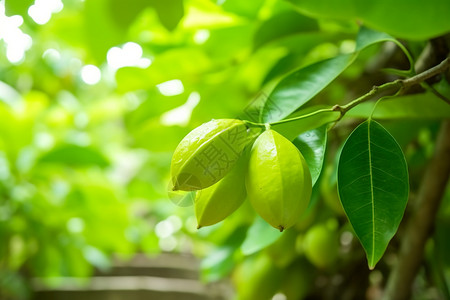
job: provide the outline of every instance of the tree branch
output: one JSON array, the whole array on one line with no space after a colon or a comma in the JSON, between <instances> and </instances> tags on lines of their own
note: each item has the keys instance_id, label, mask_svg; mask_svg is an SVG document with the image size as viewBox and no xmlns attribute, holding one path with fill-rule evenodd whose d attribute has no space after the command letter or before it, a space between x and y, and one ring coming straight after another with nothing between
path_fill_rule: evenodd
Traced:
<instances>
[{"instance_id":1,"label":"tree branch","mask_svg":"<svg viewBox=\"0 0 450 300\"><path fill-rule=\"evenodd\" d=\"M426 241L432 232L436 215L447 184L450 173L450 121L444 121L441 127L436 143L436 147L435 154L428 166L419 189L417 200L417 206L407 225L405 234L402 240L397 263L392 270L387 283L383 300L403 300L410 299L411 289L422 262Z\"/></svg>"},{"instance_id":2,"label":"tree branch","mask_svg":"<svg viewBox=\"0 0 450 300\"><path fill-rule=\"evenodd\" d=\"M400 79L390 82L384 84L379 86L374 86L371 91L343 106L337 105L333 106L333 110L341 112L341 119L345 114L345 113L354 107L370 99L374 96L378 94L392 90L397 88L397 91L410 88L412 86L419 84L432 77L439 74L444 72L450 68L450 57L447 58L437 65L429 69L410 78L404 79Z\"/></svg>"},{"instance_id":3,"label":"tree branch","mask_svg":"<svg viewBox=\"0 0 450 300\"><path fill-rule=\"evenodd\" d=\"M408 88L414 85L419 84L424 81L447 70L450 66L450 57L448 57L439 64L429 69L410 78L405 79L400 81L402 84L404 88Z\"/></svg>"}]
</instances>

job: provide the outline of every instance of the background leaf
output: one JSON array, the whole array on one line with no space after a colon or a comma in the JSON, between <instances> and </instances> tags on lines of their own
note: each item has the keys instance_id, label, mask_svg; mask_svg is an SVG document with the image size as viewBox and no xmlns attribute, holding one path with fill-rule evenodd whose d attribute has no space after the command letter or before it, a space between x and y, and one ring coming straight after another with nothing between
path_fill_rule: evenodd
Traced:
<instances>
[{"instance_id":1,"label":"background leaf","mask_svg":"<svg viewBox=\"0 0 450 300\"><path fill-rule=\"evenodd\" d=\"M409 187L407 165L401 149L392 136L377 122L369 120L363 123L354 130L345 143L341 155L338 168L338 189L340 199L348 218L365 250L370 268L373 269L384 253L389 242L395 234L402 218L407 203Z\"/></svg>"},{"instance_id":2,"label":"background leaf","mask_svg":"<svg viewBox=\"0 0 450 300\"><path fill-rule=\"evenodd\" d=\"M266 21L259 27L254 36L254 48L256 49L267 43L272 41L278 39L301 32L318 31L318 25L316 20L310 18L300 14L294 11L285 11L273 16L271 19Z\"/></svg>"},{"instance_id":3,"label":"background leaf","mask_svg":"<svg viewBox=\"0 0 450 300\"><path fill-rule=\"evenodd\" d=\"M427 92L422 94L411 94L397 97L393 99L382 100L377 106L372 117L375 119L441 119L450 118L450 110L448 104L431 92ZM366 102L355 107L346 114L345 118L352 117L356 117L365 118L369 117L373 110L375 102Z\"/></svg>"},{"instance_id":4,"label":"background leaf","mask_svg":"<svg viewBox=\"0 0 450 300\"><path fill-rule=\"evenodd\" d=\"M5 2L4 0L5 6L5 12L7 16L18 15L27 16L27 12L30 5L31 6L32 5L34 1L32 0L23 0L19 1L15 0L6 0Z\"/></svg>"},{"instance_id":5,"label":"background leaf","mask_svg":"<svg viewBox=\"0 0 450 300\"><path fill-rule=\"evenodd\" d=\"M93 59L98 65L105 60L107 52L110 48L125 41L125 36L121 32L121 27L117 25L109 14L99 14L98 11L108 11L109 5L108 1L104 0L88 0L85 2L84 19L84 37L86 40L86 45L88 45Z\"/></svg>"},{"instance_id":6,"label":"background leaf","mask_svg":"<svg viewBox=\"0 0 450 300\"><path fill-rule=\"evenodd\" d=\"M374 2L364 2L357 0L290 0L301 12L313 17L325 17L344 20L345 19L350 19L363 21L365 25L377 30L384 31L397 37L409 39L422 40L440 35L450 30L450 24L447 17L450 13L450 2L445 0L431 0L425 5L421 0L398 0L394 2L387 0L382 0Z\"/></svg>"},{"instance_id":7,"label":"background leaf","mask_svg":"<svg viewBox=\"0 0 450 300\"><path fill-rule=\"evenodd\" d=\"M162 25L168 30L174 30L180 21L184 14L183 0L168 0L163 2L155 0L130 0L126 1L114 0L110 2L110 7L111 16L120 27L124 27L126 28L131 25L140 14L146 9L150 7L154 8Z\"/></svg>"},{"instance_id":8,"label":"background leaf","mask_svg":"<svg viewBox=\"0 0 450 300\"><path fill-rule=\"evenodd\" d=\"M56 148L40 157L39 162L42 163L56 163L72 165L79 166L84 166L97 165L103 167L107 166L109 163L105 156L97 150L93 148L74 145L63 145Z\"/></svg>"},{"instance_id":9,"label":"background leaf","mask_svg":"<svg viewBox=\"0 0 450 300\"><path fill-rule=\"evenodd\" d=\"M248 230L246 238L241 246L241 250L244 255L249 255L259 251L274 243L274 242L280 238L281 234L259 216L256 216L255 220L252 225Z\"/></svg>"}]
</instances>

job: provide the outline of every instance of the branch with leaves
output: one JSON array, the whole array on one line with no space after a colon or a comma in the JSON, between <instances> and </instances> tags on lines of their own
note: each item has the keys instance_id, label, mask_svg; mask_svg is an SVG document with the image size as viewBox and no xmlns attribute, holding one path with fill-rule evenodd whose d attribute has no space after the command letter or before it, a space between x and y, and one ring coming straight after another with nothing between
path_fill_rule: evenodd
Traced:
<instances>
[{"instance_id":1,"label":"branch with leaves","mask_svg":"<svg viewBox=\"0 0 450 300\"><path fill-rule=\"evenodd\" d=\"M268 125L272 126L296 121L314 116L322 113L336 111L341 113L338 121L350 110L360 104L375 98L376 96L395 91L394 95L400 95L414 85L418 85L424 83L426 80L443 73L450 68L450 58L447 58L439 64L427 70L412 77L404 79L398 79L391 82L388 82L379 86L375 86L367 93L345 105L334 105L333 107L321 109L302 115L273 122L267 124L248 121L244 121L249 125L254 126L264 127ZM450 105L450 100L449 100L442 96L441 98Z\"/></svg>"}]
</instances>

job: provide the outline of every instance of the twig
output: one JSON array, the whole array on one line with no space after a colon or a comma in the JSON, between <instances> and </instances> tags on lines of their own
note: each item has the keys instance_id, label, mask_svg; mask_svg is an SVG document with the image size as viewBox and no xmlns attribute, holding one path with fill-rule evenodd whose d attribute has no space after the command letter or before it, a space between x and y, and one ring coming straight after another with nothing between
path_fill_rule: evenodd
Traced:
<instances>
[{"instance_id":1,"label":"twig","mask_svg":"<svg viewBox=\"0 0 450 300\"><path fill-rule=\"evenodd\" d=\"M354 100L347 104L342 106L336 105L332 108L336 111L341 111L341 118L351 109L361 103L366 101L370 99L374 96L383 92L386 92L395 88L397 88L397 92L402 89L405 90L411 87L411 86L419 84L432 77L441 73L445 72L450 66L450 58L448 57L437 65L429 69L410 78L404 79L400 79L390 82L384 84L379 86L374 86L371 91L364 95Z\"/></svg>"},{"instance_id":2,"label":"twig","mask_svg":"<svg viewBox=\"0 0 450 300\"><path fill-rule=\"evenodd\" d=\"M413 283L420 268L423 257L425 244L431 233L434 225L435 218L439 208L448 180L450 173L450 133L450 121L445 121L440 129L436 144L435 154L428 166L419 189L416 208L412 216L409 220L405 234L402 240L397 263L392 270L387 283L383 300L403 300L410 299L411 289Z\"/></svg>"},{"instance_id":3,"label":"twig","mask_svg":"<svg viewBox=\"0 0 450 300\"><path fill-rule=\"evenodd\" d=\"M447 70L450 66L450 57L448 57L439 64L429 69L410 78L404 79L399 81L403 84L403 88L408 88L414 85L419 84L424 81Z\"/></svg>"}]
</instances>

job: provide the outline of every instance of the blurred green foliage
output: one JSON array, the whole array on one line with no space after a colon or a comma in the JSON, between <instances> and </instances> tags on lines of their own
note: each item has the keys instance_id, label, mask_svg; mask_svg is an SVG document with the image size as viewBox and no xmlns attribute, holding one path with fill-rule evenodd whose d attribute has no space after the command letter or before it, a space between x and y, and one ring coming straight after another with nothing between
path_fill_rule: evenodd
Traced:
<instances>
[{"instance_id":1,"label":"blurred green foliage","mask_svg":"<svg viewBox=\"0 0 450 300\"><path fill-rule=\"evenodd\" d=\"M191 251L206 258L202 264L204 280L217 280L232 274L241 298L268 299L281 290L290 299L301 299L309 294L317 294L325 286L355 288L359 297L369 285L376 286L378 282L366 282L362 285L348 283L348 277L357 270L364 255L343 215L336 192L336 155L355 118L367 117L371 110L369 102L347 115L348 125L337 128L329 138L324 167L313 192L314 203L305 219L288 232L280 235L256 217L247 203L222 223L196 231L193 207L183 208L172 203L167 195L171 154L180 140L192 129L213 118L253 118L252 106L265 96L281 78L300 67L354 51L358 21L402 39L417 57L429 39L449 31L449 1L431 0L422 11L422 1L372 2L373 10L355 5L358 1L332 1L230 0L214 2L209 0L125 1L111 0L0 1L0 175L0 296L22 299L29 297L30 277L90 276L94 268L109 269L113 254L127 258L138 252L151 254L163 251ZM404 104L385 102L375 116L385 121L399 139L411 167L411 187L414 194L426 161L432 154L433 142L439 120L448 117L445 106L429 93L422 97L405 95ZM410 67L402 52L389 52L379 44L362 51L357 60L326 89L318 93L310 105L345 103L368 91L373 85L393 78L373 69L373 65ZM339 246L332 263L317 263L306 248L309 243ZM332 240L314 241L314 227L334 223ZM447 194L441 219L448 217L450 202ZM391 265L388 254L381 267L384 276ZM437 245L448 248L440 228ZM426 119L412 127L407 118ZM447 257L444 265L448 283L450 266ZM420 102L406 113L402 108ZM387 22L382 12L389 12ZM449 85L442 81L443 91Z\"/></svg>"}]
</instances>

